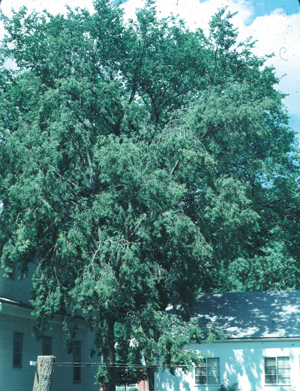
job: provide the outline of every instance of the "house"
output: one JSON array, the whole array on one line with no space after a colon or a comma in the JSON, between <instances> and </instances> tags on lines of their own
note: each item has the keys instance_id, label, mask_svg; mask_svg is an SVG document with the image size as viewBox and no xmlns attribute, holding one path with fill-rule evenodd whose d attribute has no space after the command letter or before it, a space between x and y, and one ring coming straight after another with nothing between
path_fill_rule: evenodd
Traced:
<instances>
[{"instance_id":1,"label":"house","mask_svg":"<svg viewBox=\"0 0 300 391\"><path fill-rule=\"evenodd\" d=\"M8 278L3 278L3 270L0 268L0 391L28 391L32 390L36 367L30 365L30 361L36 361L38 355L56 355L56 365L54 379L54 391L99 391L99 385L95 385L95 375L98 365L97 363L86 365L91 361L89 354L93 340L85 324L79 322L72 354L67 354L63 348L61 320L59 315L51 322L51 329L47 331L41 341L37 342L33 336L34 319L30 314L32 310L30 303L31 279L34 269L34 264L29 264L29 277L19 281L16 269Z\"/></svg>"},{"instance_id":2,"label":"house","mask_svg":"<svg viewBox=\"0 0 300 391\"><path fill-rule=\"evenodd\" d=\"M200 366L187 373L177 370L175 377L166 372L158 372L155 376L155 391L217 391L222 381L227 379L232 383L238 382L243 391L279 391L300 390L300 291L282 291L280 292L249 292L210 294L202 294L198 296L199 310L199 323L203 328L222 329L227 339L217 339L211 346L204 341L201 345L193 344L187 347L203 354L203 360ZM53 321L50 329L44 336L42 340L37 342L32 335L34 319L30 314L32 310L30 303L31 278L35 265L29 265L29 277L20 281L16 270L8 279L3 277L0 269L0 391L31 391L34 379L35 367L30 365L30 361L36 361L37 355L56 355L54 391L95 391L99 389L94 377L98 363L90 363L89 352L94 341L85 324L79 322L73 352L70 356L63 349L61 324L59 314ZM147 383L142 383L137 386L147 388Z\"/></svg>"},{"instance_id":3,"label":"house","mask_svg":"<svg viewBox=\"0 0 300 391\"><path fill-rule=\"evenodd\" d=\"M199 322L203 327L214 328L221 328L227 337L225 340L220 339L211 344L193 344L187 347L205 355L200 366L185 374L180 369L176 370L176 377L166 372L158 372L155 379L155 391L218 391L223 380L227 380L231 383L238 383L243 391L279 391L300 390L300 291L281 291L279 292L254 292L207 294L202 294L198 296L199 308Z\"/></svg>"}]
</instances>

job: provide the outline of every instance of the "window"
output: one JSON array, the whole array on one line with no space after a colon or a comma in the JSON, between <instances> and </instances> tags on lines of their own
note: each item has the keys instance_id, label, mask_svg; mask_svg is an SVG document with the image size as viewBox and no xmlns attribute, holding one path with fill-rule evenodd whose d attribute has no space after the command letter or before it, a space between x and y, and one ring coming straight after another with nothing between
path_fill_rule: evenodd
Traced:
<instances>
[{"instance_id":1,"label":"window","mask_svg":"<svg viewBox=\"0 0 300 391\"><path fill-rule=\"evenodd\" d=\"M290 370L289 357L265 357L265 384L290 384Z\"/></svg>"},{"instance_id":2,"label":"window","mask_svg":"<svg viewBox=\"0 0 300 391\"><path fill-rule=\"evenodd\" d=\"M76 383L80 383L81 381L81 342L79 341L74 341L73 346L73 382Z\"/></svg>"},{"instance_id":3,"label":"window","mask_svg":"<svg viewBox=\"0 0 300 391\"><path fill-rule=\"evenodd\" d=\"M13 335L13 368L22 368L22 359L23 341L23 334L21 333L16 333L16 331Z\"/></svg>"},{"instance_id":4,"label":"window","mask_svg":"<svg viewBox=\"0 0 300 391\"><path fill-rule=\"evenodd\" d=\"M12 271L8 274L9 279L14 280L15 280L16 268L16 264L14 263L12 267Z\"/></svg>"},{"instance_id":5,"label":"window","mask_svg":"<svg viewBox=\"0 0 300 391\"><path fill-rule=\"evenodd\" d=\"M44 336L42 340L42 355L52 355L52 337L48 337Z\"/></svg>"},{"instance_id":6,"label":"window","mask_svg":"<svg viewBox=\"0 0 300 391\"><path fill-rule=\"evenodd\" d=\"M220 384L220 367L219 358L207 358L201 360L200 366L195 368L195 383L196 385L207 384Z\"/></svg>"}]
</instances>

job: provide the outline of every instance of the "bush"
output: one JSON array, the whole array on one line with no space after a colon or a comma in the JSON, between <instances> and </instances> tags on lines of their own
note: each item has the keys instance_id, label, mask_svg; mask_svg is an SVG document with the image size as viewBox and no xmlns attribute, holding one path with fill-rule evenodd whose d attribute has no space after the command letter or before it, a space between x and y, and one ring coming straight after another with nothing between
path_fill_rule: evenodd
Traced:
<instances>
[{"instance_id":1,"label":"bush","mask_svg":"<svg viewBox=\"0 0 300 391\"><path fill-rule=\"evenodd\" d=\"M241 391L241 389L236 381L236 383L229 383L229 380L224 380L221 386L218 390L219 391Z\"/></svg>"}]
</instances>

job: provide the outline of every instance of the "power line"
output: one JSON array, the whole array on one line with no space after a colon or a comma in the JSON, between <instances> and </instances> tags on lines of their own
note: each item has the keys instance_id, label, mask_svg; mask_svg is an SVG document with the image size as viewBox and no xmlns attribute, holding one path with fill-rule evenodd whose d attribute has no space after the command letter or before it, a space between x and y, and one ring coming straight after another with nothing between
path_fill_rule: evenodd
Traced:
<instances>
[{"instance_id":1,"label":"power line","mask_svg":"<svg viewBox=\"0 0 300 391\"><path fill-rule=\"evenodd\" d=\"M56 366L72 366L78 367L93 366L93 365L110 367L121 368L125 368L130 367L147 369L145 368L158 368L160 364L153 364L145 366L146 365L141 364L121 363L111 363L91 362L56 362ZM174 367L187 367L187 365L171 365Z\"/></svg>"}]
</instances>

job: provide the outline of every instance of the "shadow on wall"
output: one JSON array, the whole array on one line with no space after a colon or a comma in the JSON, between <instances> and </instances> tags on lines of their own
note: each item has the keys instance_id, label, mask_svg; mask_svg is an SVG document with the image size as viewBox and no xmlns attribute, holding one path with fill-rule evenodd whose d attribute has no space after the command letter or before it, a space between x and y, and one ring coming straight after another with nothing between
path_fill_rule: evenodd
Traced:
<instances>
[{"instance_id":1,"label":"shadow on wall","mask_svg":"<svg viewBox=\"0 0 300 391\"><path fill-rule=\"evenodd\" d=\"M267 342L266 343L262 342L255 348L247 348L247 342L244 349L234 349L233 354L224 365L224 378L226 378L232 383L238 382L239 385L243 391L255 391L265 389L264 357L273 356L289 356L292 364L296 359L290 353L289 347L284 348L280 348L274 344L273 346ZM269 387L274 387L278 390L280 386L269 385Z\"/></svg>"},{"instance_id":2,"label":"shadow on wall","mask_svg":"<svg viewBox=\"0 0 300 391\"><path fill-rule=\"evenodd\" d=\"M300 378L298 369L299 367L299 359L300 341L297 345L292 341L287 344L287 342L269 341L241 341L243 342L216 343L211 346L206 351L210 350L214 352L214 357L220 357L220 368L221 382L226 379L231 383L238 383L242 391L266 391L264 364L264 357L282 357L286 356L290 357L290 366L291 370L290 375L291 385L288 387L293 390L300 390L299 383ZM193 372L185 374L179 369L174 377L167 372L160 372L156 375L155 384L155 391L217 391L221 385L207 385L195 386L195 380ZM266 386L271 391L287 390L286 386L282 385L270 384ZM202 349L208 348L205 344ZM290 351L295 348L295 351Z\"/></svg>"},{"instance_id":3,"label":"shadow on wall","mask_svg":"<svg viewBox=\"0 0 300 391\"><path fill-rule=\"evenodd\" d=\"M260 364L258 356L259 356L258 351L255 349L248 348L244 349L235 349L232 356L228 357L228 361L224 364L224 378L229 380L230 383L237 383L243 391L255 391L261 386L263 379L264 374L263 371L263 366Z\"/></svg>"},{"instance_id":4,"label":"shadow on wall","mask_svg":"<svg viewBox=\"0 0 300 391\"><path fill-rule=\"evenodd\" d=\"M188 377L191 373L185 374L180 370L176 370L175 375L175 376L170 375L169 372L159 372L156 374L155 383L155 391L194 391L195 387L192 387Z\"/></svg>"}]
</instances>

